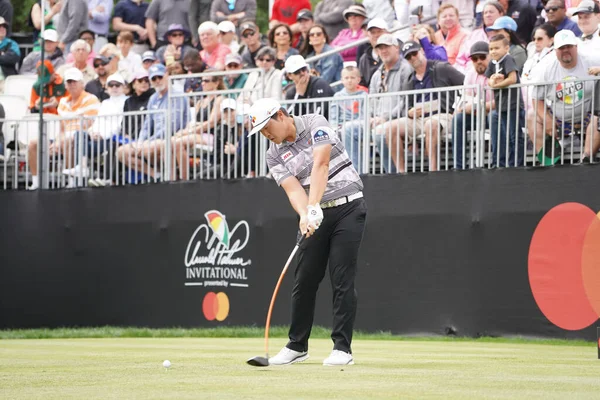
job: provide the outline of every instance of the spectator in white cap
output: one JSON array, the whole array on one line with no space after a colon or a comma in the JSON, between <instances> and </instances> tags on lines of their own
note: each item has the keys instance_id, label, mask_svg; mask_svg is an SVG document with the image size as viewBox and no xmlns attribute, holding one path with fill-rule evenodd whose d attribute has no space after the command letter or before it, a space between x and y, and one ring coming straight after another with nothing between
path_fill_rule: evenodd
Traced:
<instances>
[{"instance_id":1,"label":"spectator in white cap","mask_svg":"<svg viewBox=\"0 0 600 400\"><path fill-rule=\"evenodd\" d=\"M309 66L301 55L295 55L288 58L285 64L285 71L294 83L294 85L286 91L285 98L289 100L306 99L314 99L332 97L334 93L329 83L320 77L312 76L309 72ZM307 113L318 113L328 118L329 108L327 102L321 102L316 101L308 103L296 103L293 107L293 115L303 115Z\"/></svg>"},{"instance_id":2,"label":"spectator in white cap","mask_svg":"<svg viewBox=\"0 0 600 400\"><path fill-rule=\"evenodd\" d=\"M227 45L219 42L219 30L217 24L210 21L206 21L199 26L198 31L200 42L203 49L200 53L201 59L208 67L217 70L224 70L225 64L225 57L232 52Z\"/></svg>"},{"instance_id":3,"label":"spectator in white cap","mask_svg":"<svg viewBox=\"0 0 600 400\"><path fill-rule=\"evenodd\" d=\"M140 69L136 73L132 82L132 91L130 96L125 101L123 108L123 112L138 112L147 110L148 102L155 90L151 87L148 72L144 69ZM122 134L127 137L132 138L137 137L142 127L144 116L140 114L126 116L123 120Z\"/></svg>"},{"instance_id":4,"label":"spectator in white cap","mask_svg":"<svg viewBox=\"0 0 600 400\"><path fill-rule=\"evenodd\" d=\"M359 52L363 53L359 60L357 60L361 78L361 85L368 87L373 73L378 69L381 64L381 60L375 48L379 37L388 32L388 26L384 19L378 18L374 18L368 22L367 29L367 36L369 40L363 49L359 48Z\"/></svg>"},{"instance_id":5,"label":"spectator in white cap","mask_svg":"<svg viewBox=\"0 0 600 400\"><path fill-rule=\"evenodd\" d=\"M314 20L316 24L323 25L330 37L336 37L341 30L347 27L346 21L344 20L343 11L355 3L353 0L323 0L316 4L314 11Z\"/></svg>"},{"instance_id":6,"label":"spectator in white cap","mask_svg":"<svg viewBox=\"0 0 600 400\"><path fill-rule=\"evenodd\" d=\"M586 132L585 142L581 156L582 162L588 162L594 158L600 147L600 135L597 130L598 124L598 113L600 105L598 81L577 81L577 78L582 79L588 78L593 66L600 65L600 54L581 54L578 50L579 40L571 30L563 30L556 33L554 37L554 43L556 58L549 61L541 72L539 82L554 82L564 80L562 84L557 85L551 84L536 86L533 96L534 121L530 121L527 132L534 145L539 160L547 165L546 152L555 146L551 138L566 138L578 132ZM561 152L559 147L556 155ZM591 109L593 102L595 109ZM581 148L577 144L576 149Z\"/></svg>"},{"instance_id":7,"label":"spectator in white cap","mask_svg":"<svg viewBox=\"0 0 600 400\"><path fill-rule=\"evenodd\" d=\"M156 50L162 46L168 44L165 39L165 35L169 29L170 25L175 24L181 24L186 31L190 32L188 21L189 2L172 0L152 0L145 14L146 18L145 23L151 49Z\"/></svg>"},{"instance_id":8,"label":"spectator in white cap","mask_svg":"<svg viewBox=\"0 0 600 400\"><path fill-rule=\"evenodd\" d=\"M337 36L332 40L331 45L334 47L340 47L357 41L363 38L365 34L362 28L363 24L367 17L367 13L364 7L357 5L352 5L342 12L344 18L348 24L348 28L341 30ZM357 47L351 47L351 48L341 51L340 54L345 62L350 61L356 61L357 51Z\"/></svg>"},{"instance_id":9,"label":"spectator in white cap","mask_svg":"<svg viewBox=\"0 0 600 400\"><path fill-rule=\"evenodd\" d=\"M232 53L238 53L240 46L236 32L236 27L230 20L226 20L218 23L219 34L219 38L220 42L228 46Z\"/></svg>"},{"instance_id":10,"label":"spectator in white cap","mask_svg":"<svg viewBox=\"0 0 600 400\"><path fill-rule=\"evenodd\" d=\"M295 48L299 50L304 46L304 44L308 39L308 32L310 28L314 25L314 17L312 13L309 8L305 8L300 10L297 15L296 20L297 21L295 25L297 26L299 33L298 33L296 42L294 45Z\"/></svg>"},{"instance_id":11,"label":"spectator in white cap","mask_svg":"<svg viewBox=\"0 0 600 400\"><path fill-rule=\"evenodd\" d=\"M171 24L166 32L164 37L167 44L159 48L156 52L156 57L160 63L162 63L166 66L176 61L181 61L185 53L192 48L191 46L184 44L189 38L189 32L182 24Z\"/></svg>"},{"instance_id":12,"label":"spectator in white cap","mask_svg":"<svg viewBox=\"0 0 600 400\"><path fill-rule=\"evenodd\" d=\"M293 40L291 28L286 24L276 24L269 32L268 37L271 47L276 50L277 55L275 63L275 68L280 69L284 69L285 60L290 56L299 54L298 50L292 47L292 40Z\"/></svg>"},{"instance_id":13,"label":"spectator in white cap","mask_svg":"<svg viewBox=\"0 0 600 400\"><path fill-rule=\"evenodd\" d=\"M248 78L248 74L244 73L234 73L225 75L225 85L227 89L242 89L244 86ZM240 55L236 53L231 53L226 56L225 61L225 70L229 72L233 72L242 69L242 59Z\"/></svg>"},{"instance_id":14,"label":"spectator in white cap","mask_svg":"<svg viewBox=\"0 0 600 400\"><path fill-rule=\"evenodd\" d=\"M65 166L69 168L73 165L74 143L75 135L79 132L86 132L93 123L93 118L97 115L100 103L98 99L92 94L85 92L84 87L84 76L78 68L72 67L66 70L64 74L64 79L68 94L60 100L57 111L59 116L63 117L73 117L73 119L62 119L60 126L60 132L58 138L49 146L48 151L50 157L55 157L63 154ZM32 185L27 189L34 190L39 187L39 181L37 172L37 157L38 145L37 138L29 142L28 151L30 170L32 177ZM70 187L75 182L69 181ZM84 176L78 176L79 180Z\"/></svg>"},{"instance_id":15,"label":"spectator in white cap","mask_svg":"<svg viewBox=\"0 0 600 400\"><path fill-rule=\"evenodd\" d=\"M79 177L90 178L88 182L89 186L104 186L110 183L110 178L105 168L103 176L94 176L90 174L88 162L88 157L96 158L100 155L109 150L112 137L119 134L121 128L123 116L124 106L127 97L124 93L126 83L123 77L119 73L111 74L107 79L107 86L108 98L102 101L97 115L91 128L86 131L80 131L75 134L75 158L76 166L72 168L63 170L63 174L73 178ZM113 155L115 151L110 150L110 154Z\"/></svg>"},{"instance_id":16,"label":"spectator in white cap","mask_svg":"<svg viewBox=\"0 0 600 400\"><path fill-rule=\"evenodd\" d=\"M218 23L222 21L231 21L237 27L242 20L256 20L256 13L257 5L256 0L213 0L211 7L210 20Z\"/></svg>"},{"instance_id":17,"label":"spectator in white cap","mask_svg":"<svg viewBox=\"0 0 600 400\"><path fill-rule=\"evenodd\" d=\"M582 32L578 46L578 50L583 54L589 54L600 51L600 37L599 33L600 15L600 7L595 1L591 0L582 1L572 15L577 16L577 24Z\"/></svg>"},{"instance_id":18,"label":"spectator in white cap","mask_svg":"<svg viewBox=\"0 0 600 400\"><path fill-rule=\"evenodd\" d=\"M282 85L283 71L275 68L275 62L276 52L273 48L267 47L263 47L258 52L255 60L258 66L262 71L255 71L249 74L248 78L244 86L244 92L240 95L239 102L241 103L252 104L257 100L261 98L273 98L278 100L283 97ZM291 56L294 57L302 57L300 56Z\"/></svg>"},{"instance_id":19,"label":"spectator in white cap","mask_svg":"<svg viewBox=\"0 0 600 400\"><path fill-rule=\"evenodd\" d=\"M341 71L343 67L343 60L339 53L335 53L328 56L323 57L311 63L311 66L321 78L329 84L339 81L341 76ZM309 31L308 35L309 39L304 48L302 49L301 54L304 58L308 59L317 55L333 50L333 48L329 43L329 37L323 25L315 24Z\"/></svg>"},{"instance_id":20,"label":"spectator in white cap","mask_svg":"<svg viewBox=\"0 0 600 400\"><path fill-rule=\"evenodd\" d=\"M65 64L65 59L62 51L58 46L58 35L56 31L52 29L48 29L40 36L44 43L45 59L50 60L55 69L55 70ZM35 74L37 62L41 60L41 51L33 51L27 55L23 61L19 73L22 74Z\"/></svg>"},{"instance_id":21,"label":"spectator in white cap","mask_svg":"<svg viewBox=\"0 0 600 400\"><path fill-rule=\"evenodd\" d=\"M142 66L147 72L151 66L157 63L158 63L158 61L155 55L155 52L151 50L147 50L149 51L145 51L142 55Z\"/></svg>"}]
</instances>

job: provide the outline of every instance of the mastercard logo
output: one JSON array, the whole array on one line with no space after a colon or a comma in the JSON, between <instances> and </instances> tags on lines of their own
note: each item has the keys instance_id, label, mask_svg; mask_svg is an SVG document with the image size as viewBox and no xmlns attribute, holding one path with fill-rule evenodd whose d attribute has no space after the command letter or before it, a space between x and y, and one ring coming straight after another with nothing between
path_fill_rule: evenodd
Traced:
<instances>
[{"instance_id":1,"label":"mastercard logo","mask_svg":"<svg viewBox=\"0 0 600 400\"><path fill-rule=\"evenodd\" d=\"M229 313L230 307L229 298L225 293L221 292L218 293L210 292L205 295L202 307L205 318L210 321L216 320L218 321L222 321L226 319Z\"/></svg>"},{"instance_id":2,"label":"mastercard logo","mask_svg":"<svg viewBox=\"0 0 600 400\"><path fill-rule=\"evenodd\" d=\"M600 213L597 214L587 206L573 202L558 205L546 213L537 226L530 244L528 260L528 270L530 286L537 305L548 320L557 326L566 330L580 330L586 328L596 322L600 316Z\"/></svg>"}]
</instances>

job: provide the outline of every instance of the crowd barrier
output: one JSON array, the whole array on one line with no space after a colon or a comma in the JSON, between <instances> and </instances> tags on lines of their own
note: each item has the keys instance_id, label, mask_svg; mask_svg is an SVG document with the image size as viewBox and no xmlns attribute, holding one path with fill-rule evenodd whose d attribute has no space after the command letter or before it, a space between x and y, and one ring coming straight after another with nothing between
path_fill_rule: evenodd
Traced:
<instances>
[{"instance_id":1,"label":"crowd barrier","mask_svg":"<svg viewBox=\"0 0 600 400\"><path fill-rule=\"evenodd\" d=\"M292 114L318 113L324 116L336 130L357 170L364 174L407 173L457 169L536 166L579 163L583 156L592 154L600 140L597 115L600 109L598 78L583 80L513 85L511 89L500 92L474 85L388 93L358 93L345 97L281 100L281 104ZM44 116L41 136L39 114L27 114L22 118L1 120L5 141L5 151L0 163L0 177L4 189L22 188L29 185L35 171L43 188L120 185L165 181L269 176L264 154L270 143L260 135L248 137L250 126L248 111L252 102L264 96L264 85L258 84L251 90L239 89L187 93L171 90L187 77L170 77L168 109L83 118ZM138 140L145 123L164 133L155 140ZM193 77L200 78L243 71L201 73ZM248 70L259 75L257 82L265 78L260 70ZM43 164L37 169L37 158L40 153ZM503 104L511 105L503 112Z\"/></svg>"}]
</instances>

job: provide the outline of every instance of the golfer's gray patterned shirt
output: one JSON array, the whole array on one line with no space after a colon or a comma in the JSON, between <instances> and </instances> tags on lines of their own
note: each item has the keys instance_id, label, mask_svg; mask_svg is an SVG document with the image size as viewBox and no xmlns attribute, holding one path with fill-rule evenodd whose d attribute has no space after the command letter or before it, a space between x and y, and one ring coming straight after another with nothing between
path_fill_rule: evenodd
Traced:
<instances>
[{"instance_id":1,"label":"golfer's gray patterned shirt","mask_svg":"<svg viewBox=\"0 0 600 400\"><path fill-rule=\"evenodd\" d=\"M267 152L267 163L273 177L279 186L288 177L295 176L308 194L310 186L311 173L313 166L313 148L321 145L332 144L330 157L328 182L321 202L325 202L354 194L363 189L363 184L337 135L323 116L316 114L308 114L299 117L293 116L296 129L296 141L292 143L284 141L281 145L272 144Z\"/></svg>"}]
</instances>

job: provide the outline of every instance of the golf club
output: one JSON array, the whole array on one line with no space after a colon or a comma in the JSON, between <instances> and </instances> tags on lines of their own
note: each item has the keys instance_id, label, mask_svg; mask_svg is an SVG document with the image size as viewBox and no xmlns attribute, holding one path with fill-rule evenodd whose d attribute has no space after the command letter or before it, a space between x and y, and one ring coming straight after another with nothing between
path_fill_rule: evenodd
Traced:
<instances>
[{"instance_id":1,"label":"golf club","mask_svg":"<svg viewBox=\"0 0 600 400\"><path fill-rule=\"evenodd\" d=\"M272 312L277 294L283 279L291 262L305 237L303 234L298 240L285 265L282 271L278 280L272 296L267 315L265 330L265 357L257 356L249 359L247 362L250 365L258 367L264 367L269 366L268 345L270 323Z\"/></svg>"}]
</instances>

